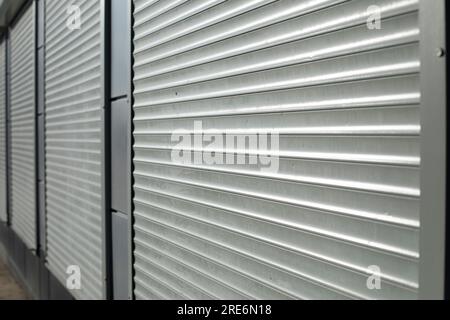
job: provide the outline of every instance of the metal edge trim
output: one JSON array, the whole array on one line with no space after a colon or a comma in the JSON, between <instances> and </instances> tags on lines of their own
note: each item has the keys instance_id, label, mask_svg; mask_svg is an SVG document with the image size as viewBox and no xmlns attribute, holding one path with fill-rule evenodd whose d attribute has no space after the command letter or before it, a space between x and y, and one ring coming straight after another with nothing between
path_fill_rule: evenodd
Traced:
<instances>
[{"instance_id":1,"label":"metal edge trim","mask_svg":"<svg viewBox=\"0 0 450 320\"><path fill-rule=\"evenodd\" d=\"M419 9L420 37L421 81L421 125L422 129L421 140L421 155L422 159L421 180L421 222L419 284L419 299L444 299L445 259L446 189L446 106L447 102L446 83L445 2L444 0L435 0L431 1L421 0Z\"/></svg>"}]
</instances>

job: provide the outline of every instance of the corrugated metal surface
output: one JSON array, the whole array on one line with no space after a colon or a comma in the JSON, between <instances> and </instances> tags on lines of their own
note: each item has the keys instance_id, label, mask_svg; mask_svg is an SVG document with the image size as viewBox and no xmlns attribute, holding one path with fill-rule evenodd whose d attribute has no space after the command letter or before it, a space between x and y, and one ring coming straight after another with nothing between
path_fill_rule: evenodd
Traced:
<instances>
[{"instance_id":1,"label":"corrugated metal surface","mask_svg":"<svg viewBox=\"0 0 450 320\"><path fill-rule=\"evenodd\" d=\"M102 299L104 284L102 274L103 262L102 241L101 148L101 57L100 0L72 1L46 0L46 107L45 111L46 173L47 241L47 261L52 272L65 284L67 276L66 271L70 265L80 266L82 290L72 290L73 295L79 299ZM67 10L70 5L78 5L81 11L81 28L73 30L66 28Z\"/></svg>"},{"instance_id":2,"label":"corrugated metal surface","mask_svg":"<svg viewBox=\"0 0 450 320\"><path fill-rule=\"evenodd\" d=\"M136 1L134 12L134 94L135 264L135 294L138 299L192 298L345 299L415 299L418 291L419 189L420 155L418 5L418 0L393 0L221 1ZM192 134L195 120L203 121L203 133L224 133L279 132L279 172L265 173L257 166L218 166L178 164L171 160L171 133L181 129ZM370 30L366 23L371 5L378 5L383 19L381 30ZM379 266L382 278L381 290L368 290L367 281L373 270L370 266Z\"/></svg>"},{"instance_id":3,"label":"corrugated metal surface","mask_svg":"<svg viewBox=\"0 0 450 320\"><path fill-rule=\"evenodd\" d=\"M6 205L7 189L6 183L7 181L6 176L7 172L6 167L6 45L4 40L1 40L0 43L0 221L7 222L7 209Z\"/></svg>"},{"instance_id":4,"label":"corrugated metal surface","mask_svg":"<svg viewBox=\"0 0 450 320\"><path fill-rule=\"evenodd\" d=\"M36 189L35 166L35 120L36 116L35 97L35 9L31 4L12 28L10 33L11 45L11 109L10 113L11 141L11 219L12 227L30 249L36 249Z\"/></svg>"}]
</instances>

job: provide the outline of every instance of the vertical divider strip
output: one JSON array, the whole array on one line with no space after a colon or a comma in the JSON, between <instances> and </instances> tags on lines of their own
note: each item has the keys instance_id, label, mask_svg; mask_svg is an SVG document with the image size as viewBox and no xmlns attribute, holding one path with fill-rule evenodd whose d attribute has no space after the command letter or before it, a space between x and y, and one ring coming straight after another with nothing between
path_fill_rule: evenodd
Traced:
<instances>
[{"instance_id":1,"label":"vertical divider strip","mask_svg":"<svg viewBox=\"0 0 450 320\"><path fill-rule=\"evenodd\" d=\"M421 199L420 261L419 282L419 299L444 299L445 272L446 196L446 143L447 125L446 121L447 111L446 72L445 13L446 1L442 0L420 1L419 17L420 21L421 74Z\"/></svg>"},{"instance_id":2,"label":"vertical divider strip","mask_svg":"<svg viewBox=\"0 0 450 320\"><path fill-rule=\"evenodd\" d=\"M35 140L34 138L35 146L35 150L34 154L35 162L35 216L35 220L36 230L35 234L36 250L36 255L40 255L41 246L40 235L41 230L40 225L40 192L39 188L40 182L39 176L40 171L39 146L39 137L40 139L39 131L40 127L39 118L39 62L40 64L39 57L38 38L39 28L38 5L38 0L33 0L32 7L33 5L34 29L34 95L35 113L34 122Z\"/></svg>"},{"instance_id":3,"label":"vertical divider strip","mask_svg":"<svg viewBox=\"0 0 450 320\"><path fill-rule=\"evenodd\" d=\"M129 172L128 187L129 192L128 193L129 197L128 201L129 209L129 233L128 231L129 239L129 282L129 300L135 300L134 289L134 270L133 266L134 262L134 231L133 227L134 223L134 206L133 201L134 195L134 191L133 187L134 183L133 173L134 169L133 161L134 155L133 149L134 141L133 135L134 127L133 123L134 113L133 107L134 103L133 91L134 91L133 81L134 75L133 69L134 61L133 53L134 49L134 30L133 25L134 19L133 15L134 7L134 1L130 0L128 3L128 18L130 37L130 47L129 79L129 90L128 94L129 106L129 120L128 126L129 130L128 145L128 156L129 161L128 168Z\"/></svg>"},{"instance_id":4,"label":"vertical divider strip","mask_svg":"<svg viewBox=\"0 0 450 320\"><path fill-rule=\"evenodd\" d=\"M110 70L111 60L110 31L111 27L110 16L110 0L101 0L101 14L101 51L102 56L101 60L102 76L101 82L102 86L101 103L103 104L102 109L102 153L103 157L102 166L102 194L103 232L103 264L104 294L104 298L108 300L112 299L113 292L112 261L112 235L111 212L111 179L110 175L111 161L110 141L111 133L110 125L111 121L110 95L110 78L111 74Z\"/></svg>"},{"instance_id":5,"label":"vertical divider strip","mask_svg":"<svg viewBox=\"0 0 450 320\"><path fill-rule=\"evenodd\" d=\"M7 226L11 228L11 199L10 201L11 193L10 191L11 187L11 176L10 178L11 170L11 165L10 152L11 148L10 125L10 111L11 99L10 95L11 85L10 81L11 79L11 67L10 69L11 61L10 56L11 52L10 45L10 38L9 27L5 37L6 53L5 51L6 59L6 101L5 99L6 107L5 120L6 129L5 127L6 143L6 199L7 221Z\"/></svg>"},{"instance_id":6,"label":"vertical divider strip","mask_svg":"<svg viewBox=\"0 0 450 320\"><path fill-rule=\"evenodd\" d=\"M46 227L45 192L45 0L36 0L35 11L36 9L36 64L35 68L36 72L35 82L36 90L36 138L36 179L37 183L36 190L37 215L36 222L37 225L36 232L38 248L38 253L41 258L45 258L46 246Z\"/></svg>"}]
</instances>

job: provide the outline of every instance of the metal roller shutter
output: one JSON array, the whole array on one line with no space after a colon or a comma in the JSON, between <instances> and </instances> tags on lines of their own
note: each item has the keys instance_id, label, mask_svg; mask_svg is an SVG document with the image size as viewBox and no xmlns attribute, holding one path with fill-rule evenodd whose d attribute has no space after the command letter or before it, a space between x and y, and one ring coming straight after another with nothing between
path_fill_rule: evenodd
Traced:
<instances>
[{"instance_id":1,"label":"metal roller shutter","mask_svg":"<svg viewBox=\"0 0 450 320\"><path fill-rule=\"evenodd\" d=\"M5 41L1 39L0 46L0 222L7 222L7 209L6 205L7 195L6 176L7 172L6 167L6 148L7 144L6 139L6 48Z\"/></svg>"},{"instance_id":2,"label":"metal roller shutter","mask_svg":"<svg viewBox=\"0 0 450 320\"><path fill-rule=\"evenodd\" d=\"M11 46L11 108L10 112L11 148L11 220L12 228L22 239L29 249L36 249L36 191L35 144L36 138L35 121L36 117L35 96L35 52L36 48L35 41L35 5L30 5L12 28L10 32Z\"/></svg>"},{"instance_id":3,"label":"metal roller shutter","mask_svg":"<svg viewBox=\"0 0 450 320\"><path fill-rule=\"evenodd\" d=\"M211 1L155 1L135 0L134 5L134 226L135 294L138 299L209 298L234 299L415 299L418 291L420 121L418 0ZM171 157L175 143L170 140L174 132L194 133L194 121L203 121L198 134L230 133L244 135L259 132L279 133L279 149L270 155L279 157L279 171L266 173L259 164L235 166L179 163ZM368 29L367 22L374 5L378 6L382 18L380 30ZM377 266L381 273L381 290L370 290L366 284ZM252 157L264 155L264 151L251 150ZM219 154L228 150L219 147L214 150Z\"/></svg>"},{"instance_id":4,"label":"metal roller shutter","mask_svg":"<svg viewBox=\"0 0 450 320\"><path fill-rule=\"evenodd\" d=\"M104 284L102 272L104 262L102 251L102 147L101 115L102 111L101 94L101 47L100 0L72 1L46 0L46 43L45 48L46 72L46 92L45 127L47 233L47 259L50 270L65 284L67 276L66 271L69 266L79 266L81 273L81 290L72 290L73 295L79 299L102 299ZM80 8L81 28L72 30L66 26L69 16L67 12L70 5L75 5Z\"/></svg>"}]
</instances>

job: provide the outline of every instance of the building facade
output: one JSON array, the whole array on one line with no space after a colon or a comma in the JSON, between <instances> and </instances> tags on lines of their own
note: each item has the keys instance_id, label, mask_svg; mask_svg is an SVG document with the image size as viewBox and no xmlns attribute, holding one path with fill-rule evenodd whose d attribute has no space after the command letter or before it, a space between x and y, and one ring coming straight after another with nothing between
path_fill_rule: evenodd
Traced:
<instances>
[{"instance_id":1,"label":"building facade","mask_svg":"<svg viewBox=\"0 0 450 320\"><path fill-rule=\"evenodd\" d=\"M1 2L0 83L0 251L36 299L446 299L446 182L447 124L446 3L442 0L226 0L133 0L38 0Z\"/></svg>"}]
</instances>

